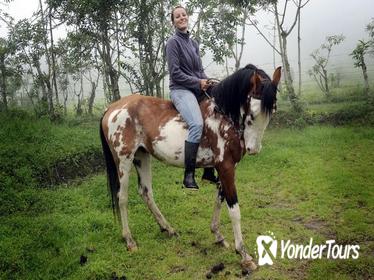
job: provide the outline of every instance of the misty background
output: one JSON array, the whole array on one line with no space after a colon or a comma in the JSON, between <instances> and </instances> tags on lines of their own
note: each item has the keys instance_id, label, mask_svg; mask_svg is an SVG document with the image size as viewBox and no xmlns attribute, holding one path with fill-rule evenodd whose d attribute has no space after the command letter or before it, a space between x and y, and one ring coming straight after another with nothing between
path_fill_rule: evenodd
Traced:
<instances>
[{"instance_id":1,"label":"misty background","mask_svg":"<svg viewBox=\"0 0 374 280\"><path fill-rule=\"evenodd\" d=\"M359 40L364 40L369 37L364 28L374 16L374 4L372 0L331 0L327 1L319 0L311 0L301 11L301 55L303 88L317 86L316 82L308 75L308 71L314 63L310 54L324 43L326 36L343 34L346 39L340 44L334 47L331 56L328 67L331 74L337 74L341 77L344 84L357 85L363 82L361 68L354 68L353 61L350 54L356 46ZM273 73L274 67L282 65L281 57L276 53L274 66L273 50L265 40L261 37L253 26L246 26L245 45L241 66L251 63L263 69L269 74ZM1 9L9 14L17 21L25 18L29 18L40 9L39 0L15 0L10 3L1 3ZM269 40L273 41L274 16L269 12L261 10L254 15L259 27ZM221 79L226 76L224 65L219 65L214 62L211 54L207 52L202 58L204 67L208 76ZM296 85L297 67L297 32L296 27L288 38L288 53L294 79ZM374 56L367 56L367 61L369 81L374 75ZM286 25L290 26L295 16L295 5L291 4L286 17ZM63 25L54 30L54 35L57 39L66 37L66 26ZM130 94L130 89L124 81L120 79L120 95L124 96ZM7 35L8 30L5 24L0 24L0 33L2 37ZM99 99L103 99L102 86L97 89ZM234 67L234 60L229 60L229 69L233 71ZM192 26L194 18L190 16L190 26ZM166 79L165 86L167 92L168 81ZM184 1L184 5L189 1Z\"/></svg>"}]
</instances>

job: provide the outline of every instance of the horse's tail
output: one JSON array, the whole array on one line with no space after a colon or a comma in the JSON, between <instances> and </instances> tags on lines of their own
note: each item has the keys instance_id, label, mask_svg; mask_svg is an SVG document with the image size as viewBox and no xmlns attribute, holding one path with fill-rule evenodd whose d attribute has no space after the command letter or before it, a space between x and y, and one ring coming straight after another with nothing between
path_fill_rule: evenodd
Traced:
<instances>
[{"instance_id":1,"label":"horse's tail","mask_svg":"<svg viewBox=\"0 0 374 280\"><path fill-rule=\"evenodd\" d=\"M120 185L117 168L116 164L114 160L113 155L111 151L106 138L104 134L102 122L103 116L100 121L100 134L103 151L104 157L105 157L107 176L108 190L111 194L111 198L113 214L119 218L119 204L117 195L120 189Z\"/></svg>"}]
</instances>

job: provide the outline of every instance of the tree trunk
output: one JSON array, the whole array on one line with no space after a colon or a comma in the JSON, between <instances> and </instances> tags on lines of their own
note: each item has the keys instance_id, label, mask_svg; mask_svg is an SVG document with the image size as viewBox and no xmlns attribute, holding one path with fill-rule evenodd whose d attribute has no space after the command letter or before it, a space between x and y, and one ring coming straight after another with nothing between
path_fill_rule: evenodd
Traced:
<instances>
[{"instance_id":1,"label":"tree trunk","mask_svg":"<svg viewBox=\"0 0 374 280\"><path fill-rule=\"evenodd\" d=\"M291 103L293 110L299 113L303 111L302 107L297 95L295 93L291 71L287 53L287 36L290 35L283 30L282 29L281 24L279 20L279 15L277 7L277 4L274 5L276 22L278 32L280 49L281 58L282 58L284 77L286 88L288 95L288 97Z\"/></svg>"},{"instance_id":2,"label":"tree trunk","mask_svg":"<svg viewBox=\"0 0 374 280\"><path fill-rule=\"evenodd\" d=\"M369 84L368 80L367 67L363 59L362 64L362 69L364 80L364 92L367 96L369 93Z\"/></svg>"},{"instance_id":3,"label":"tree trunk","mask_svg":"<svg viewBox=\"0 0 374 280\"><path fill-rule=\"evenodd\" d=\"M67 116L67 105L68 93L66 89L66 92L64 94L64 115Z\"/></svg>"},{"instance_id":4,"label":"tree trunk","mask_svg":"<svg viewBox=\"0 0 374 280\"><path fill-rule=\"evenodd\" d=\"M75 96L76 94L78 103L77 101L76 114L79 116L81 116L83 112L82 106L83 94L83 77L81 72L80 83L80 89L78 94L77 95L75 91ZM75 84L74 86L74 92L75 90Z\"/></svg>"},{"instance_id":5,"label":"tree trunk","mask_svg":"<svg viewBox=\"0 0 374 280\"><path fill-rule=\"evenodd\" d=\"M284 69L285 82L287 93L288 91L288 96L291 103L293 109L297 112L301 112L302 108L299 100L295 93L294 87L293 84L293 80L291 72L291 68L289 62L287 52L287 39L284 33L281 34L282 53L283 53L282 57Z\"/></svg>"},{"instance_id":6,"label":"tree trunk","mask_svg":"<svg viewBox=\"0 0 374 280\"><path fill-rule=\"evenodd\" d=\"M2 99L2 103L3 103L0 109L6 111L8 110L7 96L6 83L6 76L5 61L5 57L3 54L0 58L0 68L1 74L0 83Z\"/></svg>"},{"instance_id":7,"label":"tree trunk","mask_svg":"<svg viewBox=\"0 0 374 280\"><path fill-rule=\"evenodd\" d=\"M325 93L327 97L330 97L330 91L329 87L328 78L327 70L324 68L322 69L323 73L324 83L324 87Z\"/></svg>"},{"instance_id":8,"label":"tree trunk","mask_svg":"<svg viewBox=\"0 0 374 280\"><path fill-rule=\"evenodd\" d=\"M119 87L118 83L119 79L117 71L116 71L111 63L110 64L109 75L110 79L112 96L113 97L112 101L115 101L120 99L121 97L119 91Z\"/></svg>"},{"instance_id":9,"label":"tree trunk","mask_svg":"<svg viewBox=\"0 0 374 280\"><path fill-rule=\"evenodd\" d=\"M52 80L55 92L56 103L59 104L59 100L57 83L56 66L55 56L54 47L54 41L52 27L52 21L51 8L49 8L49 21L50 29L49 27L50 33L50 38L51 42L50 43L51 47L51 51L52 69Z\"/></svg>"},{"instance_id":10,"label":"tree trunk","mask_svg":"<svg viewBox=\"0 0 374 280\"><path fill-rule=\"evenodd\" d=\"M88 104L88 113L89 115L93 115L93 106L96 93L96 90L98 83L94 81L91 81L91 90L89 99Z\"/></svg>"},{"instance_id":11,"label":"tree trunk","mask_svg":"<svg viewBox=\"0 0 374 280\"><path fill-rule=\"evenodd\" d=\"M88 100L88 113L89 115L93 115L93 107L95 99L97 86L99 85L99 80L100 76L98 71L96 81L92 81L91 75L91 71L90 73L91 90L90 97Z\"/></svg>"},{"instance_id":12,"label":"tree trunk","mask_svg":"<svg viewBox=\"0 0 374 280\"><path fill-rule=\"evenodd\" d=\"M235 68L237 71L240 67L242 57L244 49L244 44L246 25L246 20L248 16L248 12L246 8L243 12L243 18L241 24L241 34L240 49L239 54L237 54L235 58L236 58Z\"/></svg>"},{"instance_id":13,"label":"tree trunk","mask_svg":"<svg viewBox=\"0 0 374 280\"><path fill-rule=\"evenodd\" d=\"M120 99L121 97L120 96L118 83L119 79L118 73L114 67L112 63L111 52L110 40L108 34L108 30L106 26L105 25L101 27L101 37L102 49L103 50L99 51L103 61L104 67L104 74L105 78L109 91L109 102L112 102Z\"/></svg>"},{"instance_id":14,"label":"tree trunk","mask_svg":"<svg viewBox=\"0 0 374 280\"><path fill-rule=\"evenodd\" d=\"M302 95L301 94L302 75L301 74L301 34L300 36L301 28L301 9L298 14L298 96ZM299 6L301 2L302 1L299 1Z\"/></svg>"},{"instance_id":15,"label":"tree trunk","mask_svg":"<svg viewBox=\"0 0 374 280\"><path fill-rule=\"evenodd\" d=\"M116 70L113 66L110 53L110 46L108 40L106 43L106 57L105 61L108 71L109 78L110 82L109 87L110 87L111 95L112 98L111 101L115 101L120 99L119 88L118 83L119 79L118 74Z\"/></svg>"},{"instance_id":16,"label":"tree trunk","mask_svg":"<svg viewBox=\"0 0 374 280\"><path fill-rule=\"evenodd\" d=\"M43 41L45 54L48 70L48 75L43 74L41 77L44 84L46 85L47 89L47 97L49 114L52 119L54 115L53 92L53 89L50 82L51 74L51 59L48 47L47 40L47 27L48 23L45 19L43 8L42 0L39 0L40 9L42 21L43 31Z\"/></svg>"}]
</instances>

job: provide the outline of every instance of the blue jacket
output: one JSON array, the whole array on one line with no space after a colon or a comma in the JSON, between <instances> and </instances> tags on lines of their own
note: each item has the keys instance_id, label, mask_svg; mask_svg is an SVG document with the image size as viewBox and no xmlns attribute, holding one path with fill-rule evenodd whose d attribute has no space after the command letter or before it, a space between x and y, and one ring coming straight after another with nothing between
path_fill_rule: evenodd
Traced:
<instances>
[{"instance_id":1,"label":"blue jacket","mask_svg":"<svg viewBox=\"0 0 374 280\"><path fill-rule=\"evenodd\" d=\"M197 42L190 38L190 32L183 33L176 29L175 34L171 37L169 39L166 44L166 55L170 77L169 78L169 89L187 89L193 92L196 96L200 96L200 79L208 79L203 69L199 51L199 47Z\"/></svg>"}]
</instances>

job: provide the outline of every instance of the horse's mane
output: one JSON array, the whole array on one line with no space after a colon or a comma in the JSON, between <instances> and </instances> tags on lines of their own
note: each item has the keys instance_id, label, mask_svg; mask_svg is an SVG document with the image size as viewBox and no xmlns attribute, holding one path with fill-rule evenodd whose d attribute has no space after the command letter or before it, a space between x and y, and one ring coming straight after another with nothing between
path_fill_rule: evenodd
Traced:
<instances>
[{"instance_id":1,"label":"horse's mane","mask_svg":"<svg viewBox=\"0 0 374 280\"><path fill-rule=\"evenodd\" d=\"M265 80L262 84L262 88L261 107L262 111L268 114L271 114L275 100L276 86L273 85L269 76L262 70L251 64L248 64L223 80L216 86L212 88L211 93L214 98L217 105L223 112L233 120L235 124L239 124L240 112L240 108L247 101L248 93L252 89L251 80L252 75L256 72L259 75Z\"/></svg>"}]
</instances>

